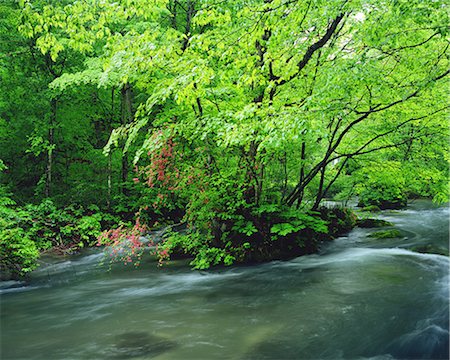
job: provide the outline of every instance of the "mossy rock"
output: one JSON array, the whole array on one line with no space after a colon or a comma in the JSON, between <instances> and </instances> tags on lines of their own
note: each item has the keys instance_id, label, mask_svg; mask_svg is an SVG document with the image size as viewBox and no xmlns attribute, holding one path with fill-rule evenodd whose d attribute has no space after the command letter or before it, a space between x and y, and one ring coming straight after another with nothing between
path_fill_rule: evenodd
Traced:
<instances>
[{"instance_id":1,"label":"mossy rock","mask_svg":"<svg viewBox=\"0 0 450 360\"><path fill-rule=\"evenodd\" d=\"M369 218L367 219L359 219L357 222L357 226L358 226L362 228L377 228L381 227L394 226L394 224L388 221L380 219L375 219Z\"/></svg>"},{"instance_id":2,"label":"mossy rock","mask_svg":"<svg viewBox=\"0 0 450 360\"><path fill-rule=\"evenodd\" d=\"M360 199L357 206L360 207L365 208L369 208L375 206L374 210L375 209L377 208L383 210L397 210L406 208L407 204L407 199L405 198L399 198L390 200L382 199Z\"/></svg>"},{"instance_id":3,"label":"mossy rock","mask_svg":"<svg viewBox=\"0 0 450 360\"><path fill-rule=\"evenodd\" d=\"M320 218L328 223L328 234L331 240L348 232L354 228L357 223L357 217L353 211L348 208L343 208L339 207L329 208L323 206L319 208Z\"/></svg>"},{"instance_id":4,"label":"mossy rock","mask_svg":"<svg viewBox=\"0 0 450 360\"><path fill-rule=\"evenodd\" d=\"M449 256L449 250L441 247L429 244L425 245L421 245L410 248L410 250L415 252L429 254L436 254L445 256Z\"/></svg>"},{"instance_id":5,"label":"mossy rock","mask_svg":"<svg viewBox=\"0 0 450 360\"><path fill-rule=\"evenodd\" d=\"M360 210L362 211L367 212L379 212L382 210L376 205L370 205L368 206L364 207Z\"/></svg>"},{"instance_id":6,"label":"mossy rock","mask_svg":"<svg viewBox=\"0 0 450 360\"><path fill-rule=\"evenodd\" d=\"M369 234L368 237L380 239L384 239L397 238L402 237L402 235L400 231L396 229L389 229L391 230L380 231Z\"/></svg>"}]
</instances>

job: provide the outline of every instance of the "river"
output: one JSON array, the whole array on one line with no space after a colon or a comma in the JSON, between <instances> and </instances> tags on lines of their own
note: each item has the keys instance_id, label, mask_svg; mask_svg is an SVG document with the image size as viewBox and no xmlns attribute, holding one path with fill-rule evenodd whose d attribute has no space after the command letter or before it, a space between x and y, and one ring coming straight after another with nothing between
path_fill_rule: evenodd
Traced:
<instances>
[{"instance_id":1,"label":"river","mask_svg":"<svg viewBox=\"0 0 450 360\"><path fill-rule=\"evenodd\" d=\"M366 235L379 229L356 229L323 247L320 254L301 257L290 261L216 269L209 271L191 271L185 262L174 262L160 269L155 266L155 260L149 256L139 269L116 263L108 272L102 263L103 255L99 248L65 260L47 258L28 283L10 282L1 284L1 359L221 359L449 359L449 258L441 255L416 253L406 249L416 245L431 244L448 249L449 233L449 207L434 207L429 201L415 201L404 211L385 211L376 216L392 222L402 233L402 238L377 240Z\"/></svg>"}]
</instances>

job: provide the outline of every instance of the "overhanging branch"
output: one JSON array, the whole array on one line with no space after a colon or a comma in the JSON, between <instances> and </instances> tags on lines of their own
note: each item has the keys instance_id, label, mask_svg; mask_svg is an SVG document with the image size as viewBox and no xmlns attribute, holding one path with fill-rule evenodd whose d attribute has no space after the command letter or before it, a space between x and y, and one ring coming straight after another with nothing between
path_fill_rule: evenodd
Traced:
<instances>
[{"instance_id":1,"label":"overhanging branch","mask_svg":"<svg viewBox=\"0 0 450 360\"><path fill-rule=\"evenodd\" d=\"M298 76L302 70L308 63L316 51L322 48L328 42L342 20L346 14L342 13L337 15L332 22L328 28L324 36L316 42L311 45L306 51L304 55L297 65L298 69L296 73L292 75L287 79L278 79L277 85L282 85L292 80Z\"/></svg>"}]
</instances>

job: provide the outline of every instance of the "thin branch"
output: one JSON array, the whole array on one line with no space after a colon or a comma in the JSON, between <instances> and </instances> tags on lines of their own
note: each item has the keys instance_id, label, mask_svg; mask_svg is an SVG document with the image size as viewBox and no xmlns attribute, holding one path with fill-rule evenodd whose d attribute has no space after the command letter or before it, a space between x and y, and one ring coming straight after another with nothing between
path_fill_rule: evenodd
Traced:
<instances>
[{"instance_id":1,"label":"thin branch","mask_svg":"<svg viewBox=\"0 0 450 360\"><path fill-rule=\"evenodd\" d=\"M434 115L442 111L449 109L450 105L449 105L435 111L429 114L420 117L414 118L409 119L402 122L393 128L383 133L376 135L375 137L368 141L357 150L355 152L348 154L339 154L339 155L329 159L327 162L327 164L332 162L340 158L345 157L353 157L362 154L364 154L363 150L369 146L369 145L382 137L384 137L398 130L405 125L411 122L424 119Z\"/></svg>"},{"instance_id":2,"label":"thin branch","mask_svg":"<svg viewBox=\"0 0 450 360\"><path fill-rule=\"evenodd\" d=\"M385 51L386 54L391 55L392 55L397 52L402 50L409 49L421 46L427 43L431 40L436 36L440 34L441 33L437 32L433 34L425 40L419 43L411 45L407 45L396 48L391 50Z\"/></svg>"},{"instance_id":3,"label":"thin branch","mask_svg":"<svg viewBox=\"0 0 450 360\"><path fill-rule=\"evenodd\" d=\"M382 106L379 104L369 110L346 126L344 130L340 134L333 145L329 146L322 160L314 166L304 178L303 182L299 182L288 196L287 199L287 203L290 207L294 203L298 195L314 178L320 170L330 162L330 158L342 141L343 139L350 130L359 123L368 118L371 114L386 110L396 105L404 102L416 96L420 93L421 89L417 89L417 90L405 97L389 104ZM449 74L450 70L447 71L435 78L430 80L429 83L440 80ZM371 152L385 148L385 147L381 147L367 152ZM363 155L363 152L359 153ZM386 146L391 147L393 146Z\"/></svg>"}]
</instances>

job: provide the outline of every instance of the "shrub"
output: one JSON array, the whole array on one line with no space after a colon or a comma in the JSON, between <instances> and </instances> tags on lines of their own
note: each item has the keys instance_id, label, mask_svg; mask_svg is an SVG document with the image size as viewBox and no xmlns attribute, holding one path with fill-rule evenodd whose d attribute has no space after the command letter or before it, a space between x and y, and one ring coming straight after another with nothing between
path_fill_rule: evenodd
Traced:
<instances>
[{"instance_id":1,"label":"shrub","mask_svg":"<svg viewBox=\"0 0 450 360\"><path fill-rule=\"evenodd\" d=\"M63 253L75 251L81 247L95 245L98 237L105 227L113 226L120 220L113 216L100 212L97 207L90 207L87 210L81 207L70 206L63 209L58 209L51 200L48 199L37 205L27 205L26 209L29 215L26 218L23 226L31 239L35 241L39 249L44 250L52 249Z\"/></svg>"},{"instance_id":2,"label":"shrub","mask_svg":"<svg viewBox=\"0 0 450 360\"><path fill-rule=\"evenodd\" d=\"M31 240L23 229L14 225L14 224L3 219L0 219L0 265L1 279L4 280L12 278L16 279L25 275L37 267L37 260L40 255L35 243Z\"/></svg>"},{"instance_id":3,"label":"shrub","mask_svg":"<svg viewBox=\"0 0 450 360\"><path fill-rule=\"evenodd\" d=\"M359 201L358 206L363 207L376 206L382 209L399 209L405 207L407 203L407 197L405 177L400 163L392 161L390 162L387 161L381 164L377 164L360 170L359 176L362 178L358 186Z\"/></svg>"}]
</instances>

